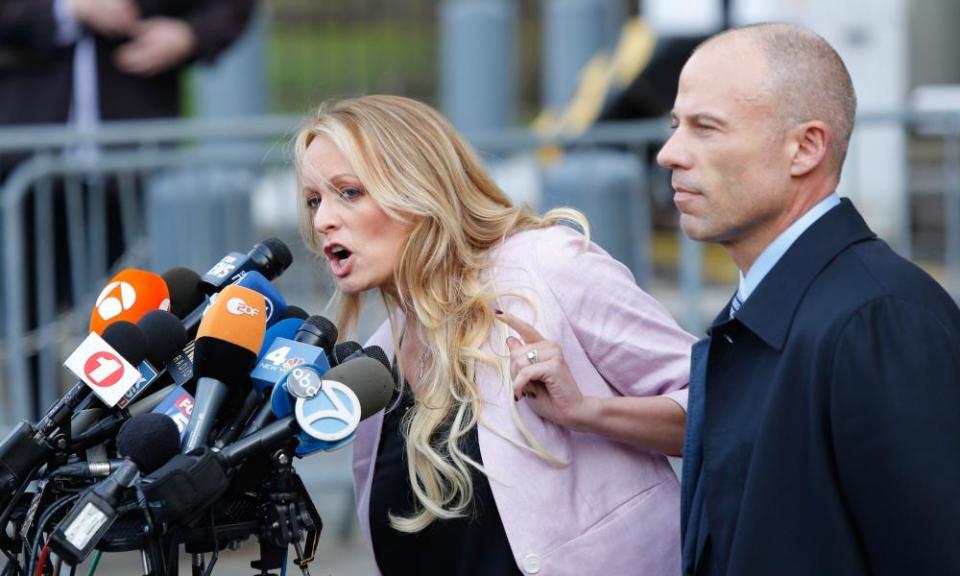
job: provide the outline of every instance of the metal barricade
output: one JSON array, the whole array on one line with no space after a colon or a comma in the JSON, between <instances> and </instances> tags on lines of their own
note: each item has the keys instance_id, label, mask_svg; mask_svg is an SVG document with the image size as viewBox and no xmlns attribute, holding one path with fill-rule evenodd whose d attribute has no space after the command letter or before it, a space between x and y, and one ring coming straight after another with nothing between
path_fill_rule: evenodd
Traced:
<instances>
[{"instance_id":1,"label":"metal barricade","mask_svg":"<svg viewBox=\"0 0 960 576\"><path fill-rule=\"evenodd\" d=\"M251 185L268 170L289 171L289 142L301 118L282 116L236 120L143 122L106 125L97 134L83 134L58 127L22 128L0 131L0 156L17 151L36 151L5 180L2 191L4 357L0 360L4 427L53 401L59 393L67 344L74 344L84 335L88 306L108 275L106 204L106 182L112 182L126 251L114 266L143 266L147 261L146 221L143 216L142 181L152 175L179 170L220 169L249 172ZM631 218L614 217L637 250L631 255L619 254L634 270L642 287L664 280L651 263L653 225L651 213L657 209L656 192L660 187L659 210L669 210L669 176L652 161L668 133L664 120L599 125L577 138L559 138L547 141L528 130L520 128L467 134L468 138L490 164L518 154L536 155L546 149L559 150L559 163L565 155L596 158L601 150L637 164L622 171L624 182L640 182L623 197L636 204L628 208ZM858 118L858 127L885 124L907 131L922 124L927 135L933 130L943 142L944 240L945 285L956 297L960 292L960 114L894 114L866 114ZM701 266L704 248L679 234L675 277L668 280L679 305L673 308L684 327L697 334L720 305L704 305L705 286ZM282 279L283 287L320 297L325 287L312 266L295 266ZM53 239L55 203L62 196L68 264L57 262ZM851 153L843 177L861 203L870 199L857 188L856 174L862 159ZM580 206L600 198L587 186L579 196L569 182L562 202ZM36 379L41 396L36 403L30 398L31 372L27 357L37 355ZM91 159L62 152L81 145L94 146L100 151ZM284 229L259 231L288 238L299 247L294 225ZM911 213L905 193L899 227L909 232ZM895 247L908 256L911 252L908 232ZM534 160L543 185L549 183L545 163ZM292 188L280 202L295 203L292 177L283 184ZM609 196L605 210L610 212L622 196ZM73 310L59 310L65 294L69 295ZM25 238L26 218L32 219L33 238ZM31 262L25 262L27 242L35 248ZM58 278L66 278L69 287L57 287ZM29 198L33 212L23 213ZM905 178L901 188L906 192L910 184ZM33 300L34 318L27 316ZM857 132L850 147L857 148ZM24 270L33 267L30 279Z\"/></svg>"}]
</instances>

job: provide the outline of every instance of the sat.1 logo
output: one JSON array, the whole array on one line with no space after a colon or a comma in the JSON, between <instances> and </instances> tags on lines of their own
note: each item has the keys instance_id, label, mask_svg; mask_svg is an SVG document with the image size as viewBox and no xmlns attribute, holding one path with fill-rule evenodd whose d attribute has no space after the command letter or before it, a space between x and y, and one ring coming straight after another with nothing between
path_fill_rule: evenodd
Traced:
<instances>
[{"instance_id":1,"label":"sat.1 logo","mask_svg":"<svg viewBox=\"0 0 960 576\"><path fill-rule=\"evenodd\" d=\"M125 369L120 359L112 353L107 351L98 351L90 356L84 364L84 373L91 383L101 387L108 387L113 385L120 381L124 374Z\"/></svg>"}]
</instances>

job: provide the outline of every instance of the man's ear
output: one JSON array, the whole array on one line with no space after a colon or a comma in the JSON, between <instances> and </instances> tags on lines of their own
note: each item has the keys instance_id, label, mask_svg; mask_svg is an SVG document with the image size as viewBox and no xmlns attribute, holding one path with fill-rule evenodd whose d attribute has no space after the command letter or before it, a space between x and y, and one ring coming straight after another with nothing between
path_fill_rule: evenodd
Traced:
<instances>
[{"instance_id":1,"label":"man's ear","mask_svg":"<svg viewBox=\"0 0 960 576\"><path fill-rule=\"evenodd\" d=\"M799 125L791 131L790 136L793 140L794 147L790 168L791 176L797 177L803 176L817 168L827 156L832 135L829 127L823 121L809 121Z\"/></svg>"}]
</instances>

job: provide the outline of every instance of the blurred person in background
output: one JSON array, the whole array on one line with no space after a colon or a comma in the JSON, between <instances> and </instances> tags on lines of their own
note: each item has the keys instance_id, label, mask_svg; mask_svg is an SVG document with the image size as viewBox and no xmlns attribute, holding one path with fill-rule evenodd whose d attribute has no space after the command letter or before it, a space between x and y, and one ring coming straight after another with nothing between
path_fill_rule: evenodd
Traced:
<instances>
[{"instance_id":1,"label":"blurred person in background","mask_svg":"<svg viewBox=\"0 0 960 576\"><path fill-rule=\"evenodd\" d=\"M664 454L678 454L682 445L691 336L680 329L662 306L637 287L629 270L567 224L587 229L581 213L564 208L541 216L511 202L484 171L476 155L442 116L426 105L402 97L368 96L323 106L298 135L295 148L306 244L327 259L342 298L341 334L355 326L363 292L379 288L390 316L367 344L381 346L393 360L399 390L391 406L360 424L353 446L355 488L361 527L371 542L376 563L383 574L676 574L679 570L679 483Z\"/></svg>"},{"instance_id":2,"label":"blurred person in background","mask_svg":"<svg viewBox=\"0 0 960 576\"><path fill-rule=\"evenodd\" d=\"M250 19L257 0L0 0L0 128L16 125L63 124L91 134L104 121L175 118L182 112L182 76L187 67L197 61L210 63L242 33ZM55 288L57 305L63 310L73 305L80 294L70 294L68 237L65 192L59 181L54 179L53 226L41 232L51 238L57 263ZM85 206L91 184L103 182L106 193L106 262L113 264L125 251L124 228L136 227L140 224L123 220L115 181L92 172L79 189ZM30 194L23 207L25 238L23 256L26 278L34 279L35 251L34 195ZM82 142L63 151L69 158L96 166L98 147ZM29 152L0 153L0 185ZM35 302L28 304L28 327L38 324ZM36 291L31 284L26 292L34 299ZM36 414L41 408L37 403L33 408Z\"/></svg>"},{"instance_id":3,"label":"blurred person in background","mask_svg":"<svg viewBox=\"0 0 960 576\"><path fill-rule=\"evenodd\" d=\"M896 254L871 231L851 202L836 193L855 117L856 97L849 73L837 52L817 34L795 26L771 23L724 32L700 46L684 66L672 115L673 133L657 158L670 171L682 228L691 239L722 244L741 271L739 289L693 352L683 475L684 575L856 575L951 574L960 570L960 497L960 322L960 311L946 292L924 272Z\"/></svg>"},{"instance_id":4,"label":"blurred person in background","mask_svg":"<svg viewBox=\"0 0 960 576\"><path fill-rule=\"evenodd\" d=\"M212 62L244 29L251 15L256 0L0 0L0 125L70 122L79 128L90 129L100 121L177 117L181 111L181 72L195 61Z\"/></svg>"}]
</instances>

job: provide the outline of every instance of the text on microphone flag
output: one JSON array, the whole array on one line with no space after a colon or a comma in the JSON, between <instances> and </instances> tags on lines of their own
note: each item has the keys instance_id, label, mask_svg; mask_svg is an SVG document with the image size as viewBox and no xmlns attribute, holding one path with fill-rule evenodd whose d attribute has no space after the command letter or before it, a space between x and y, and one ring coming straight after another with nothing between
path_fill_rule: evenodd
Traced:
<instances>
[{"instance_id":1,"label":"text on microphone flag","mask_svg":"<svg viewBox=\"0 0 960 576\"><path fill-rule=\"evenodd\" d=\"M94 391L107 406L112 407L142 378L140 372L109 345L99 334L91 333L65 361L64 366Z\"/></svg>"}]
</instances>

